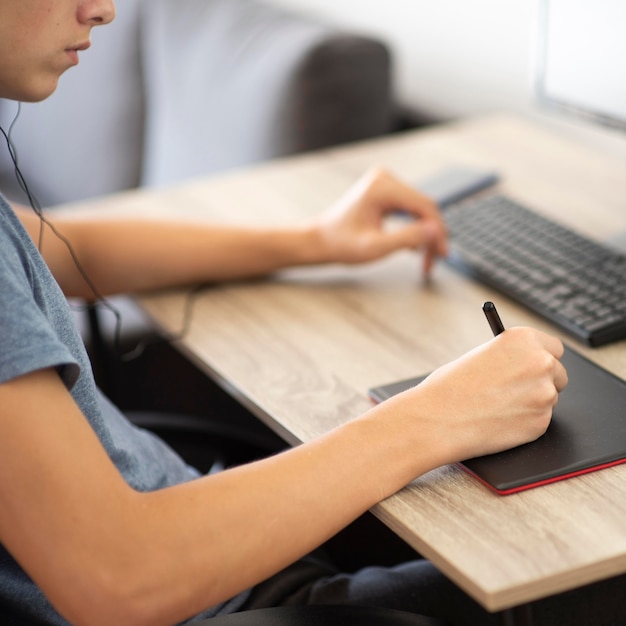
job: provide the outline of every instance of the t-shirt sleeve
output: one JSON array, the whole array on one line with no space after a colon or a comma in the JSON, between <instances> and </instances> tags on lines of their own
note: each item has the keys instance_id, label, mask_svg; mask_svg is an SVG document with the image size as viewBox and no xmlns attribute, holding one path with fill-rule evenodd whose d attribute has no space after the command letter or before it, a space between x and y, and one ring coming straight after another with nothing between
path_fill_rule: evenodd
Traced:
<instances>
[{"instance_id":1,"label":"t-shirt sleeve","mask_svg":"<svg viewBox=\"0 0 626 626\"><path fill-rule=\"evenodd\" d=\"M50 322L49 315L55 316L55 311L44 312L37 303L28 280L23 274L24 270L21 264L12 263L10 259L4 259L5 263L0 273L0 383L37 370L52 367L56 368L68 389L72 388L80 371L78 363L64 344L63 338Z\"/></svg>"}]
</instances>

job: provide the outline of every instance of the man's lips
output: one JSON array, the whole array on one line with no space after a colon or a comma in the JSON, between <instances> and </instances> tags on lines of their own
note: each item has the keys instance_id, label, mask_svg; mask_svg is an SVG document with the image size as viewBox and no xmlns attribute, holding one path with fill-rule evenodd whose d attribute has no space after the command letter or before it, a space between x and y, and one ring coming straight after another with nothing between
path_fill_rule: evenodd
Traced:
<instances>
[{"instance_id":1,"label":"man's lips","mask_svg":"<svg viewBox=\"0 0 626 626\"><path fill-rule=\"evenodd\" d=\"M65 51L69 58L72 64L75 65L79 63L78 53L81 51L87 50L91 45L89 41L87 41L68 48L67 47Z\"/></svg>"},{"instance_id":2,"label":"man's lips","mask_svg":"<svg viewBox=\"0 0 626 626\"><path fill-rule=\"evenodd\" d=\"M88 40L73 46L69 46L68 50L82 51L86 50L91 46L91 42Z\"/></svg>"}]
</instances>

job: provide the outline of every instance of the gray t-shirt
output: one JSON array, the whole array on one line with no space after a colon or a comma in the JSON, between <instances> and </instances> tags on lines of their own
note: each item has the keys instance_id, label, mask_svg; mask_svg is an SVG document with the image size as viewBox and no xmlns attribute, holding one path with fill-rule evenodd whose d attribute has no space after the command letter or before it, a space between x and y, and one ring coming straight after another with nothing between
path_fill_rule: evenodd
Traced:
<instances>
[{"instance_id":1,"label":"gray t-shirt","mask_svg":"<svg viewBox=\"0 0 626 626\"><path fill-rule=\"evenodd\" d=\"M99 438L110 457L129 485L140 491L151 491L198 477L197 473L187 465L157 437L132 425L97 389L83 343L72 318L67 301L35 246L12 210L0 194L0 383L42 368L54 367ZM36 586L0 544L0 621L6 623L4 615L16 613L9 623L68 625L56 612ZM222 607L214 607L207 615L234 610L245 600L245 593Z\"/></svg>"}]
</instances>

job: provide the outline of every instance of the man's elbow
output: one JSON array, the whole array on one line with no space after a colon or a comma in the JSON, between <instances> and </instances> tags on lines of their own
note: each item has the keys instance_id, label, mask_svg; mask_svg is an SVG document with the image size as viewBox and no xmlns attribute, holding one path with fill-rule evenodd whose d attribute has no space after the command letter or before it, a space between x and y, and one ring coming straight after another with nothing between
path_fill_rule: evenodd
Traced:
<instances>
[{"instance_id":1,"label":"man's elbow","mask_svg":"<svg viewBox=\"0 0 626 626\"><path fill-rule=\"evenodd\" d=\"M61 615L75 626L109 626L113 624L122 624L126 626L155 626L172 624L192 616L184 614L184 608L176 606L167 590L148 575L144 568L139 567L137 571L101 568L93 568L86 564L80 581L75 583L67 582L63 589L57 589L52 601Z\"/></svg>"}]
</instances>

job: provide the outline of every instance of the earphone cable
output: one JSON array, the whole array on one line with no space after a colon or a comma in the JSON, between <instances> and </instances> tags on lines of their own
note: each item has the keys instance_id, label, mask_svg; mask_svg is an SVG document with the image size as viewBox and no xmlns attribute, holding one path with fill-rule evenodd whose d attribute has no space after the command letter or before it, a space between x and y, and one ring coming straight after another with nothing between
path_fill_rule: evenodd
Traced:
<instances>
[{"instance_id":1,"label":"earphone cable","mask_svg":"<svg viewBox=\"0 0 626 626\"><path fill-rule=\"evenodd\" d=\"M94 301L88 304L87 307L102 306L111 312L115 316L114 338L113 337L115 352L122 361L130 361L139 357L145 350L147 346L157 343L169 343L184 338L191 324L193 303L197 294L204 289L207 285L199 285L191 290L186 300L182 327L179 332L162 337L156 340L141 340L136 347L126 353L122 352L121 344L122 326L122 317L120 311L105 297L100 293L96 286L82 266L69 240L47 219L39 202L27 183L20 169L17 151L12 140L12 132L21 112L21 103L18 103L17 111L9 127L7 133L0 125L0 132L4 136L19 187L25 194L31 207L40 220L40 229L38 241L38 250L42 250L44 228L47 226L51 231L66 247L78 271L93 295Z\"/></svg>"}]
</instances>

